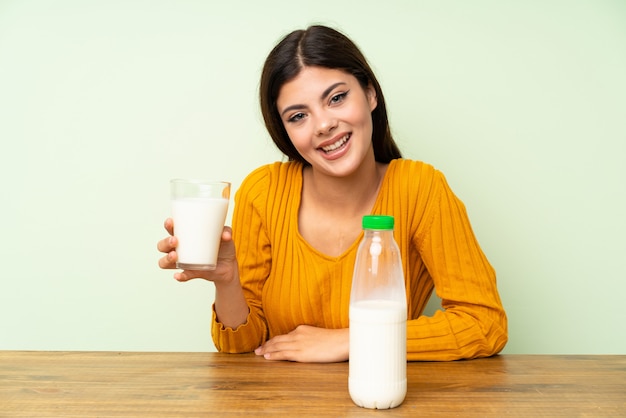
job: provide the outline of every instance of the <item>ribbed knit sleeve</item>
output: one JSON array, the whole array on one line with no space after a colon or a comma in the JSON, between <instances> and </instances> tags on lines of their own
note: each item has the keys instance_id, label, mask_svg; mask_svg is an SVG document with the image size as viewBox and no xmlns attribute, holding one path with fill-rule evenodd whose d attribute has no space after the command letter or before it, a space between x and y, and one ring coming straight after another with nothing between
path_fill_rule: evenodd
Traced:
<instances>
[{"instance_id":1,"label":"ribbed knit sleeve","mask_svg":"<svg viewBox=\"0 0 626 418\"><path fill-rule=\"evenodd\" d=\"M271 268L271 247L267 232L267 225L263 222L266 217L268 195L270 180L268 165L251 172L242 183L235 196L232 224L233 234L243 291L249 307L249 314L246 322L234 330L219 323L213 309L212 337L218 351L231 353L252 351L258 347L267 339L268 330L261 299L262 291Z\"/></svg>"},{"instance_id":2,"label":"ribbed knit sleeve","mask_svg":"<svg viewBox=\"0 0 626 418\"><path fill-rule=\"evenodd\" d=\"M399 169L402 164L410 166L402 170L409 182L420 182L417 186L413 184L411 188L419 192L413 209L414 216L406 215L407 223L399 235L411 234L400 238L404 243L405 274L409 274L407 280L412 317L407 326L407 351L409 360L451 360L490 356L500 351L507 342L507 319L497 291L495 272L482 251L472 230L464 205L453 193L442 174L426 164L404 161L394 168ZM417 303L424 295L423 285L428 284L431 278L437 294L441 299L443 311L437 311L433 317L419 316L424 305ZM395 196L395 205L406 198ZM419 173L410 173L419 168Z\"/></svg>"}]
</instances>

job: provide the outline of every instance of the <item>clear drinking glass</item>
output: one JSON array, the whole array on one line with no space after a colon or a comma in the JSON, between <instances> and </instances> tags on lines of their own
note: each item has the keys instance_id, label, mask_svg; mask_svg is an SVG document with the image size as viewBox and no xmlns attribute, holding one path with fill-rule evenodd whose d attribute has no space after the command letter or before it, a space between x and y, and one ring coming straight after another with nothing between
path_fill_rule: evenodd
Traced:
<instances>
[{"instance_id":1,"label":"clear drinking glass","mask_svg":"<svg viewBox=\"0 0 626 418\"><path fill-rule=\"evenodd\" d=\"M172 179L171 184L172 214L174 225L174 234L178 240L178 245L176 249L178 255L177 268L188 270L215 270L221 237L227 214L230 195L230 182L184 179Z\"/></svg>"}]
</instances>

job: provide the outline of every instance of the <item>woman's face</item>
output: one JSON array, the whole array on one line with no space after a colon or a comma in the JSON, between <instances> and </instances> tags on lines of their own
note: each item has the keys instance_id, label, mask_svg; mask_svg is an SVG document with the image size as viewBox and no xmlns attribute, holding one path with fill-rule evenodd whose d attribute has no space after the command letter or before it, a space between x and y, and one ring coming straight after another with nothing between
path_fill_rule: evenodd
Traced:
<instances>
[{"instance_id":1,"label":"woman's face","mask_svg":"<svg viewBox=\"0 0 626 418\"><path fill-rule=\"evenodd\" d=\"M341 70L318 67L304 67L297 77L283 85L280 90L277 102L277 109L293 145L303 158L310 163L313 168L334 176L346 176L354 172L370 153L373 159L372 134L372 120L371 113L377 105L375 90L371 87L364 89L355 77Z\"/></svg>"}]
</instances>

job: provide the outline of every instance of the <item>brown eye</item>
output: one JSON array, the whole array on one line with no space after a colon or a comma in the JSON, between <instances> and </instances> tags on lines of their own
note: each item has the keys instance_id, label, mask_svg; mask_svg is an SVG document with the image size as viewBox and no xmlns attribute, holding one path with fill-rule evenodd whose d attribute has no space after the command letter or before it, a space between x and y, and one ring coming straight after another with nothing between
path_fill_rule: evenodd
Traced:
<instances>
[{"instance_id":1,"label":"brown eye","mask_svg":"<svg viewBox=\"0 0 626 418\"><path fill-rule=\"evenodd\" d=\"M348 94L348 92L342 92L344 93L340 93L331 97L330 102L332 104L340 103L341 102L345 99Z\"/></svg>"},{"instance_id":2,"label":"brown eye","mask_svg":"<svg viewBox=\"0 0 626 418\"><path fill-rule=\"evenodd\" d=\"M305 117L304 113L299 113L295 114L288 119L288 122L297 122L301 120Z\"/></svg>"}]
</instances>

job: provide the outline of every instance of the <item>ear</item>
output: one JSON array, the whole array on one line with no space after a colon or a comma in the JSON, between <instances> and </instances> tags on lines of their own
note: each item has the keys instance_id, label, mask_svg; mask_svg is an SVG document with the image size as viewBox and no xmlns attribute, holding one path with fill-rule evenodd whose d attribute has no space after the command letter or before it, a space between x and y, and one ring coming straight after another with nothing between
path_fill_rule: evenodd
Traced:
<instances>
[{"instance_id":1,"label":"ear","mask_svg":"<svg viewBox=\"0 0 626 418\"><path fill-rule=\"evenodd\" d=\"M369 104L370 110L371 111L373 111L377 106L377 97L376 92L374 88L370 82L365 90L365 93Z\"/></svg>"}]
</instances>

